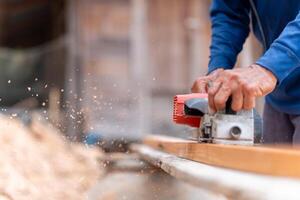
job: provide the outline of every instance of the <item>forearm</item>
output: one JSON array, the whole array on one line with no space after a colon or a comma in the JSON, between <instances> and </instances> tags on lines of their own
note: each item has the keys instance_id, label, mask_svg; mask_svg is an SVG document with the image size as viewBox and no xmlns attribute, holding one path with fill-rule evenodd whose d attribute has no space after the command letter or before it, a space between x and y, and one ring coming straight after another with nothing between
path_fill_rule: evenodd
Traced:
<instances>
[{"instance_id":1,"label":"forearm","mask_svg":"<svg viewBox=\"0 0 300 200\"><path fill-rule=\"evenodd\" d=\"M218 68L231 69L235 64L237 55L241 51L243 44L249 33L249 6L247 1L241 1L229 0L225 1L221 0L214 0L211 7L212 38L211 42L210 51L210 57L208 73Z\"/></svg>"},{"instance_id":2,"label":"forearm","mask_svg":"<svg viewBox=\"0 0 300 200\"><path fill-rule=\"evenodd\" d=\"M278 85L282 83L282 81L286 79L295 69L300 67L300 12L296 18L287 25L281 34L273 43L267 51L256 63L262 66L272 72L276 76L278 83Z\"/></svg>"}]
</instances>

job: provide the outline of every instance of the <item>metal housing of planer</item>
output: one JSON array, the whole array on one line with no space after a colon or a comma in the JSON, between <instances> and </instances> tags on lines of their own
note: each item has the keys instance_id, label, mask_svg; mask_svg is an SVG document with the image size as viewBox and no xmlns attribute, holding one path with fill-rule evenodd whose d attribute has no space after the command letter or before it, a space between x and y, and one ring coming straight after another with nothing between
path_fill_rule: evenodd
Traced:
<instances>
[{"instance_id":1,"label":"metal housing of planer","mask_svg":"<svg viewBox=\"0 0 300 200\"><path fill-rule=\"evenodd\" d=\"M202 142L229 144L250 145L254 145L254 140L256 136L260 137L262 131L261 126L262 128L260 116L253 110L242 110L238 112L234 112L231 108L231 101L229 100L226 105L226 109L217 112L213 114L210 114L209 111L207 95L199 94L193 94L191 95L177 95L174 99L174 111L173 118L176 123L186 124L195 124L190 121L197 120L199 121L197 131L194 131L193 137L192 139ZM180 117L180 121L176 120L178 117L179 113L181 113ZM189 123L185 123L185 120L190 122ZM183 101L179 101L183 99Z\"/></svg>"}]
</instances>

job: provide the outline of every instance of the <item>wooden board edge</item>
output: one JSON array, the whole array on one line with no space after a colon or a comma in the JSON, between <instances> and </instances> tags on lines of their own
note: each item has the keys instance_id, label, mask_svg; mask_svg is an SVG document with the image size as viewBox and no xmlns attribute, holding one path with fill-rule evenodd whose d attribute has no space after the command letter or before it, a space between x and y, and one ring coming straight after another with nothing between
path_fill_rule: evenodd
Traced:
<instances>
[{"instance_id":1,"label":"wooden board edge","mask_svg":"<svg viewBox=\"0 0 300 200\"><path fill-rule=\"evenodd\" d=\"M286 149L267 147L245 146L199 143L189 140L173 138L174 137L159 136L149 135L143 141L143 143L153 148L187 159L211 165L227 168L244 171L277 176L285 176L295 178L300 178L300 151L296 149Z\"/></svg>"}]
</instances>

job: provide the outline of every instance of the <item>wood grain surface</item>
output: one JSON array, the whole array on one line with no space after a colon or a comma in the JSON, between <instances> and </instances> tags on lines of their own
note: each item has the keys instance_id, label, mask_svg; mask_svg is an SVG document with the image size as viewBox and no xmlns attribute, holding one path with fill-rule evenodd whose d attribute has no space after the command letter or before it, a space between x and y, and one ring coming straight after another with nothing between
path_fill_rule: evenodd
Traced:
<instances>
[{"instance_id":1,"label":"wood grain surface","mask_svg":"<svg viewBox=\"0 0 300 200\"><path fill-rule=\"evenodd\" d=\"M183 158L211 165L233 169L264 174L279 176L285 176L289 177L300 178L300 150L295 148L281 147L277 147L249 146L229 145L198 143L194 141L175 138L162 136L156 136L148 136L144 139L143 143L151 147L177 156Z\"/></svg>"},{"instance_id":2,"label":"wood grain surface","mask_svg":"<svg viewBox=\"0 0 300 200\"><path fill-rule=\"evenodd\" d=\"M227 200L280 200L284 199L293 200L299 200L299 196L300 180L298 179L285 177L273 176L258 174L236 170L227 169L220 167L213 166L181 158L175 155L160 151L143 144L130 144L130 149L138 154L144 160L161 169L178 180L191 184L205 191L209 191L219 196L226 197Z\"/></svg>"}]
</instances>

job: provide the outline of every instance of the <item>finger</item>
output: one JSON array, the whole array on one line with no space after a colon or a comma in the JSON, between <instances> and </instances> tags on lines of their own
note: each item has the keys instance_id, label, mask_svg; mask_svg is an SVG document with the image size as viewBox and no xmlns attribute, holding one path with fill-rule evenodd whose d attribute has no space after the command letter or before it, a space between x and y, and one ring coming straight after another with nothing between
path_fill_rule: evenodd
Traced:
<instances>
[{"instance_id":1,"label":"finger","mask_svg":"<svg viewBox=\"0 0 300 200\"><path fill-rule=\"evenodd\" d=\"M273 87L270 87L270 83L267 81L263 81L265 82L260 83L257 91L256 92L256 96L259 97L269 94L273 89Z\"/></svg>"},{"instance_id":2,"label":"finger","mask_svg":"<svg viewBox=\"0 0 300 200\"><path fill-rule=\"evenodd\" d=\"M199 80L195 81L191 89L192 92L195 93L206 93L207 91L206 92L207 81L203 80Z\"/></svg>"},{"instance_id":3,"label":"finger","mask_svg":"<svg viewBox=\"0 0 300 200\"><path fill-rule=\"evenodd\" d=\"M244 97L243 102L244 100L243 105L243 109L248 110L249 110L255 107L255 96L246 94Z\"/></svg>"},{"instance_id":4,"label":"finger","mask_svg":"<svg viewBox=\"0 0 300 200\"><path fill-rule=\"evenodd\" d=\"M214 79L218 78L222 71L223 73L224 69L220 68L218 69L217 69L211 72L209 75L211 78L211 80L216 80Z\"/></svg>"},{"instance_id":5,"label":"finger","mask_svg":"<svg viewBox=\"0 0 300 200\"><path fill-rule=\"evenodd\" d=\"M226 103L228 99L232 92L231 88L229 87L228 82L226 84L226 82L224 83L223 81L222 85L216 94L215 93L214 99L214 103L216 110L220 110L225 109Z\"/></svg>"},{"instance_id":6,"label":"finger","mask_svg":"<svg viewBox=\"0 0 300 200\"><path fill-rule=\"evenodd\" d=\"M255 107L255 99L258 94L259 96L256 85L249 84L245 84L247 85L244 85L243 90L244 98L243 109L248 110L249 110Z\"/></svg>"},{"instance_id":7,"label":"finger","mask_svg":"<svg viewBox=\"0 0 300 200\"><path fill-rule=\"evenodd\" d=\"M242 90L239 89L239 90L234 91L232 94L232 104L231 106L232 110L236 111L236 112L242 109L243 107L243 95Z\"/></svg>"},{"instance_id":8,"label":"finger","mask_svg":"<svg viewBox=\"0 0 300 200\"><path fill-rule=\"evenodd\" d=\"M214 98L215 94L219 89L221 86L221 82L214 82L213 84L209 84L211 85L207 88L208 92L208 101L209 107L212 113L215 113L217 111L214 103Z\"/></svg>"},{"instance_id":9,"label":"finger","mask_svg":"<svg viewBox=\"0 0 300 200\"><path fill-rule=\"evenodd\" d=\"M209 95L214 96L220 88L222 84L223 80L222 79L218 79L214 81L210 81L208 85L207 83L207 90Z\"/></svg>"}]
</instances>

